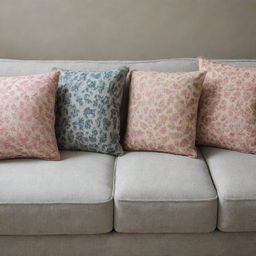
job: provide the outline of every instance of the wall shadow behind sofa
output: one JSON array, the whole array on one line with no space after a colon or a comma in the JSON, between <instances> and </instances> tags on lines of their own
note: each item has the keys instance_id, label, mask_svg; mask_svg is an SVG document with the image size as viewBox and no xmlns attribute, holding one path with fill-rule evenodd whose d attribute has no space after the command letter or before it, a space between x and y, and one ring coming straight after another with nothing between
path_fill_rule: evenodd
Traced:
<instances>
[{"instance_id":1,"label":"wall shadow behind sofa","mask_svg":"<svg viewBox=\"0 0 256 256\"><path fill-rule=\"evenodd\" d=\"M125 0L24 0L20 1L14 0L0 0L0 58L35 59L91 59L95 60L114 59L146 59L205 56L211 58L256 58L256 0Z\"/></svg>"}]
</instances>

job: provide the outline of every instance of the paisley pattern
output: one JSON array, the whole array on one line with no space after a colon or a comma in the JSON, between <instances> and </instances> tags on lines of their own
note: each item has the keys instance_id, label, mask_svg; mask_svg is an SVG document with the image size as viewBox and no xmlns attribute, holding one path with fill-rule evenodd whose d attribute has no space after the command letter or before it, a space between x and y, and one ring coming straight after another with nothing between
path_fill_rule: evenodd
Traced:
<instances>
[{"instance_id":1,"label":"paisley pattern","mask_svg":"<svg viewBox=\"0 0 256 256\"><path fill-rule=\"evenodd\" d=\"M199 108L199 115L197 133L197 140L199 144L215 146L247 153L256 153L256 68L242 68L228 65L211 61L205 59L199 58L199 69L202 71L208 71L203 86L203 90Z\"/></svg>"},{"instance_id":2,"label":"paisley pattern","mask_svg":"<svg viewBox=\"0 0 256 256\"><path fill-rule=\"evenodd\" d=\"M55 107L55 98L58 84L59 72L51 72L51 73L27 76L7 77L0 77L0 158L4 159L11 158L39 158L49 160L60 160L60 156L57 145L54 126L55 120L54 105Z\"/></svg>"},{"instance_id":3,"label":"paisley pattern","mask_svg":"<svg viewBox=\"0 0 256 256\"><path fill-rule=\"evenodd\" d=\"M171 73L136 71L131 71L131 77L130 96L128 112L128 122L125 140L125 148L128 150L135 150L158 151L197 157L197 152L195 146L197 110L203 82L206 72Z\"/></svg>"},{"instance_id":4,"label":"paisley pattern","mask_svg":"<svg viewBox=\"0 0 256 256\"><path fill-rule=\"evenodd\" d=\"M62 149L91 151L119 155L123 153L122 147L119 142L120 138L119 134L120 126L120 107L123 93L123 89L128 71L128 67L123 67L115 70L103 72L79 72L54 68L54 70L60 70L61 73L57 95L56 118L56 133L59 147Z\"/></svg>"}]
</instances>

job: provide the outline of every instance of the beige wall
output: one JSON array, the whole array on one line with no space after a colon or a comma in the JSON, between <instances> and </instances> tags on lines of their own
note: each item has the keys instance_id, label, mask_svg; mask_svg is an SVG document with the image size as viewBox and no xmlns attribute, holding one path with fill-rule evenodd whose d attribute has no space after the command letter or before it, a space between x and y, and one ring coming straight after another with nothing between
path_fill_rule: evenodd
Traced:
<instances>
[{"instance_id":1,"label":"beige wall","mask_svg":"<svg viewBox=\"0 0 256 256\"><path fill-rule=\"evenodd\" d=\"M214 58L256 58L256 0L0 0L0 58L43 59L147 59L181 57L195 57L199 55Z\"/></svg>"}]
</instances>

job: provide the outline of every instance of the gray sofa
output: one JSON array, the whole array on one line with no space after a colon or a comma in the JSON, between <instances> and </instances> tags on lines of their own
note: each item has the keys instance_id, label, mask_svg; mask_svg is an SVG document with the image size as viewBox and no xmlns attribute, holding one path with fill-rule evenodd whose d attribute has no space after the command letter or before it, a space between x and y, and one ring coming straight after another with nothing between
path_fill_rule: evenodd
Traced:
<instances>
[{"instance_id":1,"label":"gray sofa","mask_svg":"<svg viewBox=\"0 0 256 256\"><path fill-rule=\"evenodd\" d=\"M0 256L149 256L256 256L256 156L212 147L200 147L198 159L169 154L152 152L126 152L124 156L116 158L110 155L88 152L64 151L61 154L62 161L57 162L25 159L0 161ZM7 76L33 74L47 72L54 66L84 71L106 70L123 64L138 69L172 72L197 70L197 59L171 59L169 60L143 61L40 61L0 60L0 76ZM221 60L227 63L242 66L256 66L256 60ZM122 134L124 133L128 90L128 83L123 100L122 117Z\"/></svg>"}]
</instances>

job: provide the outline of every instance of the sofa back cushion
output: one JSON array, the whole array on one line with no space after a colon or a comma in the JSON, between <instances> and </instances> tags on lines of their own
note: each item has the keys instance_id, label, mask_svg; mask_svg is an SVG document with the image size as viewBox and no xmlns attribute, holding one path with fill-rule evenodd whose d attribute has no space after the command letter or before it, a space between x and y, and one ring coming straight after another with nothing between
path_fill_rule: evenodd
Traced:
<instances>
[{"instance_id":1,"label":"sofa back cushion","mask_svg":"<svg viewBox=\"0 0 256 256\"><path fill-rule=\"evenodd\" d=\"M131 69L136 69L148 71L171 72L182 72L197 71L198 69L197 59L193 58L177 58L175 59L140 61L98 61L76 60L18 60L0 59L0 76L14 76L21 75L38 74L48 72L54 67L58 67L66 69L70 69L76 71L104 71L116 68L122 66L127 66ZM126 125L126 121L128 100L128 94L129 80L125 87L121 110L121 138L124 134ZM248 67L256 65L256 60L219 60L225 63L239 66Z\"/></svg>"}]
</instances>

